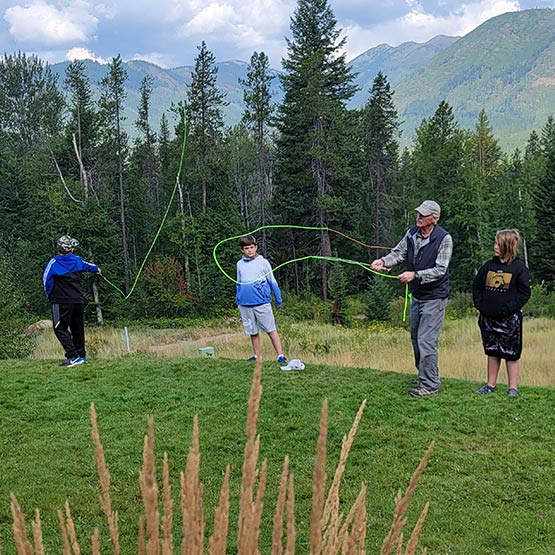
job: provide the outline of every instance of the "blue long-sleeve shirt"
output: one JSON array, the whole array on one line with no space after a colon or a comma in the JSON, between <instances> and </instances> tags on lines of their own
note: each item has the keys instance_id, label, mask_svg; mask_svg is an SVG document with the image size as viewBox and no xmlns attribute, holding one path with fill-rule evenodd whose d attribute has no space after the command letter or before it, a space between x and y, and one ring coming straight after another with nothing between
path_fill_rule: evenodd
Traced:
<instances>
[{"instance_id":1,"label":"blue long-sleeve shirt","mask_svg":"<svg viewBox=\"0 0 555 555\"><path fill-rule=\"evenodd\" d=\"M251 258L244 256L237 262L237 281L239 282L236 287L236 304L242 306L254 306L264 304L271 303L273 294L275 301L276 307L280 307L282 303L281 291L275 278L270 264L262 255L258 254L255 258Z\"/></svg>"},{"instance_id":2,"label":"blue long-sleeve shirt","mask_svg":"<svg viewBox=\"0 0 555 555\"><path fill-rule=\"evenodd\" d=\"M62 255L55 255L46 265L43 275L43 286L48 300L52 303L78 303L82 302L82 295L80 283L80 272L87 272L97 273L100 269L97 265L86 262L80 257L72 253Z\"/></svg>"}]
</instances>

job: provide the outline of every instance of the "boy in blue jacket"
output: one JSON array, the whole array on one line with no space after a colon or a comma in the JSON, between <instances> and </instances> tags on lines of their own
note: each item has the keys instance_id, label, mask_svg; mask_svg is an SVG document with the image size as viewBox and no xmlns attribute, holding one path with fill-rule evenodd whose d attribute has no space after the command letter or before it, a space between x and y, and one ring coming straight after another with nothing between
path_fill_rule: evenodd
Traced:
<instances>
[{"instance_id":1,"label":"boy in blue jacket","mask_svg":"<svg viewBox=\"0 0 555 555\"><path fill-rule=\"evenodd\" d=\"M250 336L254 354L247 360L252 361L262 361L260 331L267 333L277 354L277 359L280 364L288 362L283 353L280 337L277 331L271 304L273 294L277 308L281 308L282 302L281 293L270 264L263 256L257 253L257 241L252 235L239 238L238 242L243 255L237 264L237 275L236 302L239 308L244 329L246 335Z\"/></svg>"},{"instance_id":2,"label":"boy in blue jacket","mask_svg":"<svg viewBox=\"0 0 555 555\"><path fill-rule=\"evenodd\" d=\"M83 297L81 289L81 272L90 272L100 274L101 270L97 265L86 262L80 257L74 254L74 250L79 244L77 240L67 236L62 236L57 240L58 253L46 265L43 276L43 284L46 295L51 305L54 333L64 349L66 360L59 365L72 367L86 362L84 326L84 312Z\"/></svg>"}]
</instances>

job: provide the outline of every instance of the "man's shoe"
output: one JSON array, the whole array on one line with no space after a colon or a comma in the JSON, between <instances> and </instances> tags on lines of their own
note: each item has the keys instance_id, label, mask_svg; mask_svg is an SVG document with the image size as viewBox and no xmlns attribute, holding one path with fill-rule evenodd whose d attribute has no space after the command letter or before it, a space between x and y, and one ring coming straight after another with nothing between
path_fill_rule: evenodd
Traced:
<instances>
[{"instance_id":1,"label":"man's shoe","mask_svg":"<svg viewBox=\"0 0 555 555\"><path fill-rule=\"evenodd\" d=\"M57 365L61 367L66 367L70 365L71 359L67 358L62 362Z\"/></svg>"},{"instance_id":2,"label":"man's shoe","mask_svg":"<svg viewBox=\"0 0 555 555\"><path fill-rule=\"evenodd\" d=\"M86 361L86 359L82 357L77 357L75 358L70 360L69 363L68 365L67 363L67 367L72 367L77 365L84 364Z\"/></svg>"},{"instance_id":3,"label":"man's shoe","mask_svg":"<svg viewBox=\"0 0 555 555\"><path fill-rule=\"evenodd\" d=\"M518 389L512 388L511 387L508 391L508 396L511 397L517 397L519 396L519 392Z\"/></svg>"},{"instance_id":4,"label":"man's shoe","mask_svg":"<svg viewBox=\"0 0 555 555\"><path fill-rule=\"evenodd\" d=\"M255 355L253 355L247 359L247 362L256 362L257 358L257 356Z\"/></svg>"},{"instance_id":5,"label":"man's shoe","mask_svg":"<svg viewBox=\"0 0 555 555\"><path fill-rule=\"evenodd\" d=\"M287 362L287 358L283 355L279 355L277 358L277 362L280 364L286 364Z\"/></svg>"},{"instance_id":6,"label":"man's shoe","mask_svg":"<svg viewBox=\"0 0 555 555\"><path fill-rule=\"evenodd\" d=\"M493 393L497 390L496 386L490 386L486 384L482 386L482 387L475 391L475 393L480 395L485 394Z\"/></svg>"},{"instance_id":7,"label":"man's shoe","mask_svg":"<svg viewBox=\"0 0 555 555\"><path fill-rule=\"evenodd\" d=\"M437 389L433 390L427 389L420 387L418 388L410 389L408 392L409 395L413 397L430 397L435 396L439 393Z\"/></svg>"}]
</instances>

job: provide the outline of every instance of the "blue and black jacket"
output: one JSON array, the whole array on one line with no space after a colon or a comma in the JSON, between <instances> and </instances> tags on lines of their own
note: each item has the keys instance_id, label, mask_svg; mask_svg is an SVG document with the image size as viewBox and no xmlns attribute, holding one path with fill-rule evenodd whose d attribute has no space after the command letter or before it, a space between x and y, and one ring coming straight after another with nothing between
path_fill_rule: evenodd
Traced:
<instances>
[{"instance_id":1,"label":"blue and black jacket","mask_svg":"<svg viewBox=\"0 0 555 555\"><path fill-rule=\"evenodd\" d=\"M88 272L96 273L100 270L97 265L86 262L80 257L72 253L63 255L59 254L50 259L45 268L43 275L43 286L47 297L50 303L71 304L83 303L83 298L81 288L81 272Z\"/></svg>"}]
</instances>

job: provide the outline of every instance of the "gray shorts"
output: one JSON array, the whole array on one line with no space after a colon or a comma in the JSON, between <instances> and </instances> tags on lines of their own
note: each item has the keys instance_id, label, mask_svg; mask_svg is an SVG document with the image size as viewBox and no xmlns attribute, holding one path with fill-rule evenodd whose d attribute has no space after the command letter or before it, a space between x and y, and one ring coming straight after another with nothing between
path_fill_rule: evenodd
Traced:
<instances>
[{"instance_id":1,"label":"gray shorts","mask_svg":"<svg viewBox=\"0 0 555 555\"><path fill-rule=\"evenodd\" d=\"M239 306L240 312L245 334L248 335L257 335L260 331L268 333L276 330L275 321L271 303L254 306Z\"/></svg>"}]
</instances>

